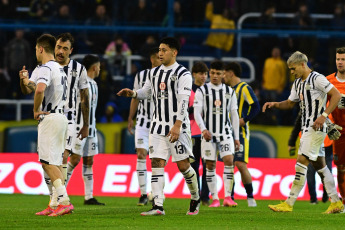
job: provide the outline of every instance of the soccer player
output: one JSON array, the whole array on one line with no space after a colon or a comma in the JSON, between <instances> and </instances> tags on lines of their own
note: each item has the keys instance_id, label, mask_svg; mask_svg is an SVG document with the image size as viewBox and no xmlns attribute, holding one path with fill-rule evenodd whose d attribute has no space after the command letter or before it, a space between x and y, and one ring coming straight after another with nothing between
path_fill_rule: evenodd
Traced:
<instances>
[{"instance_id":1,"label":"soccer player","mask_svg":"<svg viewBox=\"0 0 345 230\"><path fill-rule=\"evenodd\" d=\"M194 79L194 84L193 82L192 88L191 95L189 99L189 108L188 108L191 127L192 138L193 148L193 153L196 161L191 164L197 175L198 180L198 184L201 198L202 205L209 205L209 190L207 185L206 176L206 165L207 164L203 163L202 183L200 183L199 169L201 157L201 131L194 118L194 106L193 108L195 94L196 90L205 84L207 78L208 70L207 65L203 62L195 62L192 68L192 75ZM200 184L202 184L201 191L200 191Z\"/></svg>"},{"instance_id":2,"label":"soccer player","mask_svg":"<svg viewBox=\"0 0 345 230\"><path fill-rule=\"evenodd\" d=\"M75 117L77 109L76 104L77 92L79 91L81 99L80 110L81 108L83 119L83 125L79 131L77 137L83 139L88 136L89 130L88 126L89 122L89 94L87 77L87 73L83 65L74 60L70 59L69 55L70 56L73 50L74 40L73 36L69 33L65 33L58 35L55 50L55 54L56 60L60 65L64 66L64 70L67 76L68 82L68 90L67 99L66 103L64 107L64 112L68 120L68 129L63 161L63 166L62 168L65 180L66 188L68 181L68 172L74 171L71 164L67 165L68 156L71 154L71 159L75 153L71 152L74 135L76 129L75 122ZM79 156L74 156L77 158Z\"/></svg>"},{"instance_id":3,"label":"soccer player","mask_svg":"<svg viewBox=\"0 0 345 230\"><path fill-rule=\"evenodd\" d=\"M67 95L67 77L62 68L58 63L54 61L54 49L56 40L52 35L44 34L37 39L36 48L36 53L37 61L43 65L37 67L36 76L32 80L36 85L34 100L34 119L39 120L38 129L38 149L39 159L45 172L53 183L57 194L58 207L54 210L48 208L50 213L46 212L42 215L57 216L71 213L75 207L70 203L66 188L63 183L64 178L59 168L62 163L62 157L67 128L67 120L63 113L63 108Z\"/></svg>"},{"instance_id":4,"label":"soccer player","mask_svg":"<svg viewBox=\"0 0 345 230\"><path fill-rule=\"evenodd\" d=\"M73 169L79 164L82 156L83 158L83 170L82 170L85 189L85 196L84 205L106 205L103 203L98 202L96 198L93 197L93 170L92 168L94 160L94 156L98 154L98 144L96 124L96 118L95 116L98 98L98 89L97 84L94 79L99 76L100 68L100 61L98 57L93 55L86 55L82 62L87 72L89 87L88 87L89 102L90 114L88 128L89 126L88 137L81 140L77 136L79 132L84 124L81 109L81 96L79 92L77 92L77 108L78 108L76 116L76 128L73 140L72 149L72 154L70 158L69 164L68 181L73 173Z\"/></svg>"},{"instance_id":5,"label":"soccer player","mask_svg":"<svg viewBox=\"0 0 345 230\"><path fill-rule=\"evenodd\" d=\"M231 194L233 183L234 170L233 161L233 156L234 152L239 150L240 145L239 138L239 121L236 93L232 88L222 83L224 75L224 64L220 61L215 61L211 63L209 72L210 78L210 82L200 87L195 93L194 106L194 117L202 133L201 148L202 159L206 162L206 176L207 184L212 196L213 200L209 207L220 207L217 188L216 168L217 156L217 150L224 163L223 179L225 196L222 206L235 207L238 205L231 198ZM231 115L231 125L230 122L229 115ZM234 129L234 139L232 135Z\"/></svg>"},{"instance_id":6,"label":"soccer player","mask_svg":"<svg viewBox=\"0 0 345 230\"><path fill-rule=\"evenodd\" d=\"M153 111L153 106L151 102L151 98L144 100L139 101L138 99L132 98L130 106L130 110L128 120L128 131L133 135L132 129L133 127L133 119L137 111L135 131L135 146L137 154L137 169L136 167L137 174L140 190L141 195L137 204L138 206L142 206L147 204L148 200L147 195L147 190L146 186L147 174L146 160L149 144L149 131L152 113ZM142 88L151 69L143 70L136 74L134 81L134 85L133 89L138 90ZM152 68L162 65L158 55L159 50L158 47L151 49L150 54L150 59Z\"/></svg>"},{"instance_id":7,"label":"soccer player","mask_svg":"<svg viewBox=\"0 0 345 230\"><path fill-rule=\"evenodd\" d=\"M345 50L345 46L340 48L336 49L336 62L337 72L336 72L326 77L334 86L336 88L340 91L342 97L337 106L332 113L332 116L334 123L342 127L340 139L333 141L333 146L334 162L337 167L337 175L338 185L339 191L343 201L343 204L345 204L345 109Z\"/></svg>"},{"instance_id":8,"label":"soccer player","mask_svg":"<svg viewBox=\"0 0 345 230\"><path fill-rule=\"evenodd\" d=\"M256 207L257 205L253 195L252 177L248 170L247 166L249 159L249 142L250 136L249 127L249 123L260 111L260 105L256 96L254 92L251 87L240 79L242 72L241 66L235 62L230 62L225 65L225 73L224 80L225 84L231 86L236 93L239 115L240 137L240 147L239 151L235 151L234 158L235 165L238 169L241 175L242 182L247 194L247 201L249 207Z\"/></svg>"},{"instance_id":9,"label":"soccer player","mask_svg":"<svg viewBox=\"0 0 345 230\"><path fill-rule=\"evenodd\" d=\"M319 157L319 152L325 138L327 129L325 122L328 116L336 107L341 97L339 91L321 74L311 70L307 65L308 59L306 55L296 50L289 58L287 63L291 73L296 78L293 84L289 98L281 102L266 102L263 107L263 113L269 108L286 109L291 109L298 101L302 115L302 135L300 141L300 145L298 153L297 162L295 166L296 174L291 189L290 194L286 201L276 205L270 205L267 207L276 212L292 212L294 204L305 183L308 164L311 162L318 173L323 180L327 193L331 200L331 204L325 212L327 214L340 212L345 208L339 199L332 174L326 165L324 157ZM330 98L328 106L326 107L327 96L331 97Z\"/></svg>"},{"instance_id":10,"label":"soccer player","mask_svg":"<svg viewBox=\"0 0 345 230\"><path fill-rule=\"evenodd\" d=\"M176 163L179 170L183 175L191 194L191 200L189 209L186 215L197 215L199 211L200 200L196 174L194 169L189 165L193 158L191 137L190 130L190 123L187 110L189 97L191 93L192 81L192 77L189 71L183 66L176 62L176 57L180 49L180 45L176 38L168 37L161 40L159 48L159 55L162 65L150 70L150 72L142 89L135 91L126 88L119 91L117 95L142 99L152 98L154 105L154 110L150 128L149 141L149 156L151 160L152 172L151 184L154 203L152 209L146 212L140 214L145 216L154 215L166 215L163 208L164 196L163 192L165 179L164 178L164 168L167 160L172 156L172 161Z\"/></svg>"}]
</instances>

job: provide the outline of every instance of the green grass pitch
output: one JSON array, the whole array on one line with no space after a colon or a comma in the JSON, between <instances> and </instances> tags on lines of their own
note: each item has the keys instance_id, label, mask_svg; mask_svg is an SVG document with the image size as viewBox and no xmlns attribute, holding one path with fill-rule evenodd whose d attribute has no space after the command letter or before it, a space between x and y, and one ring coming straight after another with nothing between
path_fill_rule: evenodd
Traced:
<instances>
[{"instance_id":1,"label":"green grass pitch","mask_svg":"<svg viewBox=\"0 0 345 230\"><path fill-rule=\"evenodd\" d=\"M149 210L151 206L136 207L137 198L110 197L97 197L99 201L106 203L106 206L89 206L83 205L83 196L71 196L71 200L75 207L74 214L58 217L35 216L35 212L43 210L46 206L48 202L48 196L39 195L5 194L0 194L0 229L95 229L206 229L210 230L223 229L290 229L299 230L311 229L315 230L322 229L345 229L345 214L334 214L330 215L322 214L327 208L330 203L325 204L321 202L316 205L310 205L308 201L296 201L293 213L275 213L268 209L267 205L279 203L279 201L257 200L258 207L254 208L248 208L246 200L237 200L239 206L235 208L210 208L205 206L201 206L199 215L195 216L185 216L189 206L189 200L185 199L179 199L167 198L164 205L166 216L140 216L140 212Z\"/></svg>"}]
</instances>

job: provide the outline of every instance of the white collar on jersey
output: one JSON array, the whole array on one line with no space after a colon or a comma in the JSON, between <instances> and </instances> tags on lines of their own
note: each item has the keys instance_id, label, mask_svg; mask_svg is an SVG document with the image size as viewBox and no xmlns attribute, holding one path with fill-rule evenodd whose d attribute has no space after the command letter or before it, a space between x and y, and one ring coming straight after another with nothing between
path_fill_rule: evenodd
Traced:
<instances>
[{"instance_id":1,"label":"white collar on jersey","mask_svg":"<svg viewBox=\"0 0 345 230\"><path fill-rule=\"evenodd\" d=\"M179 64L176 62L175 63L167 67L163 65L162 66L162 70L167 71L178 67Z\"/></svg>"}]
</instances>

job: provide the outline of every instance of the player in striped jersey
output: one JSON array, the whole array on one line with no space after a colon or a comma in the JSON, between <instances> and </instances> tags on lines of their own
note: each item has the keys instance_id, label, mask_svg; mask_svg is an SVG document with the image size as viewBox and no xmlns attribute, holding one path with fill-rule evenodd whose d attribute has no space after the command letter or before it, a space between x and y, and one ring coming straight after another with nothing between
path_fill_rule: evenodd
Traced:
<instances>
[{"instance_id":1,"label":"player in striped jersey","mask_svg":"<svg viewBox=\"0 0 345 230\"><path fill-rule=\"evenodd\" d=\"M289 98L281 102L268 102L263 105L263 113L269 108L286 109L291 109L298 101L302 115L302 135L300 141L300 145L298 153L297 162L295 166L296 174L291 189L290 194L286 201L277 205L269 205L270 209L276 212L291 212L294 204L305 183L308 164L311 162L323 181L324 186L331 200L331 204L325 213L338 213L342 211L344 207L338 196L333 177L326 165L323 151L323 158L319 153L326 135L327 126L325 122L328 116L335 108L340 100L341 96L338 90L321 74L311 70L307 65L308 59L306 55L296 50L289 58L287 63L291 73L296 78L293 84ZM331 97L330 98L328 106L326 107L327 96Z\"/></svg>"},{"instance_id":2,"label":"player in striped jersey","mask_svg":"<svg viewBox=\"0 0 345 230\"><path fill-rule=\"evenodd\" d=\"M81 109L83 116L83 121L84 123L78 134L78 138L83 139L88 136L89 112L89 92L88 87L87 74L85 68L81 64L76 61L69 58L69 57L73 50L74 38L70 33L63 33L58 36L55 49L55 54L56 60L60 65L64 66L64 70L67 76L68 82L68 89L67 100L64 109L65 114L68 120L68 131L67 135L62 168L65 179L65 183L67 187L67 174L68 168L67 163L68 157L71 153L71 157L73 157L73 153L71 152L75 128L76 103L77 91L79 91L81 96Z\"/></svg>"},{"instance_id":3,"label":"player in striped jersey","mask_svg":"<svg viewBox=\"0 0 345 230\"><path fill-rule=\"evenodd\" d=\"M197 215L199 211L200 199L196 175L195 171L190 165L189 160L193 158L189 118L187 108L192 85L192 77L189 71L184 67L176 62L176 57L180 48L180 43L174 38L168 37L161 40L159 48L159 55L162 65L155 68L151 69L148 77L142 89L135 91L126 88L122 90L116 95L137 98L140 100L152 97L154 108L150 129L149 140L149 156L151 160L152 172L151 186L154 199L154 204L151 210L141 213L141 215L166 215L163 208L164 196L163 192L164 186L164 168L167 160L172 156L172 161L176 163L179 170L183 175L191 194L191 200L189 209L186 215Z\"/></svg>"},{"instance_id":4,"label":"player in striped jersey","mask_svg":"<svg viewBox=\"0 0 345 230\"><path fill-rule=\"evenodd\" d=\"M56 190L58 206L54 211L49 207L42 212L36 213L38 215L42 215L57 216L67 214L72 212L74 208L70 203L66 188L63 183L63 176L59 168L62 163L62 154L64 150L64 142L67 129L67 120L63 113L63 106L66 100L67 82L67 78L61 66L54 61L54 48L56 41L52 35L44 34L37 39L36 50L37 61L43 64L38 67L37 78L32 79L36 85L34 100L34 118L39 121L38 130L38 152L40 161L44 170L48 175Z\"/></svg>"},{"instance_id":5,"label":"player in striped jersey","mask_svg":"<svg viewBox=\"0 0 345 230\"><path fill-rule=\"evenodd\" d=\"M249 207L256 207L257 205L255 200L253 196L253 190L251 174L248 170L247 166L249 158L249 138L250 140L249 121L252 119L259 113L260 109L260 105L257 98L254 93L251 87L246 83L241 81L240 77L242 72L241 66L235 62L230 62L225 65L225 75L224 79L225 83L233 88L236 92L239 115L240 137L240 143L241 143L239 151L235 152L234 159L235 165L241 173L242 182L247 194L247 201Z\"/></svg>"},{"instance_id":6,"label":"player in striped jersey","mask_svg":"<svg viewBox=\"0 0 345 230\"><path fill-rule=\"evenodd\" d=\"M332 120L336 124L342 127L341 134L340 138L338 140L334 140L333 144L334 158L334 162L337 167L337 175L338 185L339 191L343 201L343 204L345 204L345 109L345 51L345 47L341 47L336 50L336 62L337 72L330 74L327 78L340 92L343 95L337 107L332 113Z\"/></svg>"},{"instance_id":7,"label":"player in striped jersey","mask_svg":"<svg viewBox=\"0 0 345 230\"><path fill-rule=\"evenodd\" d=\"M213 201L209 207L220 207L217 188L216 168L217 154L217 149L224 163L223 177L225 198L224 196L223 206L237 207L237 204L231 198L231 194L233 183L234 166L233 165L233 156L234 152L239 150L240 145L239 138L239 121L236 94L232 88L222 83L224 75L224 64L220 61L215 61L211 63L209 72L210 78L210 82L200 87L196 92L194 102L194 117L202 133L201 150L203 160L206 161L206 179ZM229 118L231 114L231 125Z\"/></svg>"},{"instance_id":8,"label":"player in striped jersey","mask_svg":"<svg viewBox=\"0 0 345 230\"><path fill-rule=\"evenodd\" d=\"M82 170L84 182L85 190L85 197L84 204L89 205L106 205L97 201L93 196L93 168L92 170L94 156L98 154L98 143L96 125L96 118L95 116L98 98L98 89L97 84L94 79L99 76L100 68L100 61L98 57L93 55L86 55L83 60L83 65L87 71L88 81L89 86L88 89L90 97L89 98L89 108L90 108L88 137L81 140L82 139L77 138L78 134L83 126L84 123L81 108L81 96L79 92L77 92L77 99L76 103L77 107L76 122L76 129L74 132L72 147L72 153L68 165L67 184L72 174L74 169L79 163L82 156L83 158L83 170Z\"/></svg>"},{"instance_id":9,"label":"player in striped jersey","mask_svg":"<svg viewBox=\"0 0 345 230\"><path fill-rule=\"evenodd\" d=\"M146 188L147 172L146 161L147 153L149 145L148 141L151 118L153 110L153 106L151 103L151 99L148 99L139 101L138 99L132 98L131 102L129 115L128 120L128 131L133 135L132 129L133 127L133 119L137 111L135 133L135 146L137 154L137 174L139 185L141 195L137 204L139 206L146 205L148 201ZM136 74L134 81L134 85L133 89L138 90L143 87L150 71L150 69L145 69ZM157 48L153 48L150 52L150 60L153 68L162 65L158 55L159 50L157 46Z\"/></svg>"}]
</instances>

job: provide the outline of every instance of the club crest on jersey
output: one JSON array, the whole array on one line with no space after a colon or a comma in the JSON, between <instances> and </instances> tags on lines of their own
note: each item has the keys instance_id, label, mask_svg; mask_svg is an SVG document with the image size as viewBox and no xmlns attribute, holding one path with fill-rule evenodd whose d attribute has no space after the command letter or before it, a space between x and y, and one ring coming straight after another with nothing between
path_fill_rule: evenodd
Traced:
<instances>
[{"instance_id":1,"label":"club crest on jersey","mask_svg":"<svg viewBox=\"0 0 345 230\"><path fill-rule=\"evenodd\" d=\"M299 97L302 102L304 98L302 92L299 96Z\"/></svg>"},{"instance_id":2,"label":"club crest on jersey","mask_svg":"<svg viewBox=\"0 0 345 230\"><path fill-rule=\"evenodd\" d=\"M231 95L227 93L226 92L225 97L226 99L230 99L231 97Z\"/></svg>"},{"instance_id":3,"label":"club crest on jersey","mask_svg":"<svg viewBox=\"0 0 345 230\"><path fill-rule=\"evenodd\" d=\"M162 81L159 85L159 87L161 90L165 90L166 88L166 84L163 82Z\"/></svg>"},{"instance_id":4,"label":"club crest on jersey","mask_svg":"<svg viewBox=\"0 0 345 230\"><path fill-rule=\"evenodd\" d=\"M215 99L214 105L217 107L221 106L222 102L221 101L217 99L216 101Z\"/></svg>"},{"instance_id":5,"label":"club crest on jersey","mask_svg":"<svg viewBox=\"0 0 345 230\"><path fill-rule=\"evenodd\" d=\"M311 90L311 85L310 84L306 84L305 89L307 90Z\"/></svg>"},{"instance_id":6,"label":"club crest on jersey","mask_svg":"<svg viewBox=\"0 0 345 230\"><path fill-rule=\"evenodd\" d=\"M76 70L73 70L71 71L72 77L77 77L77 71Z\"/></svg>"},{"instance_id":7,"label":"club crest on jersey","mask_svg":"<svg viewBox=\"0 0 345 230\"><path fill-rule=\"evenodd\" d=\"M171 80L172 81L176 81L177 80L177 76L178 75L174 74L173 75L172 74L170 78Z\"/></svg>"}]
</instances>

